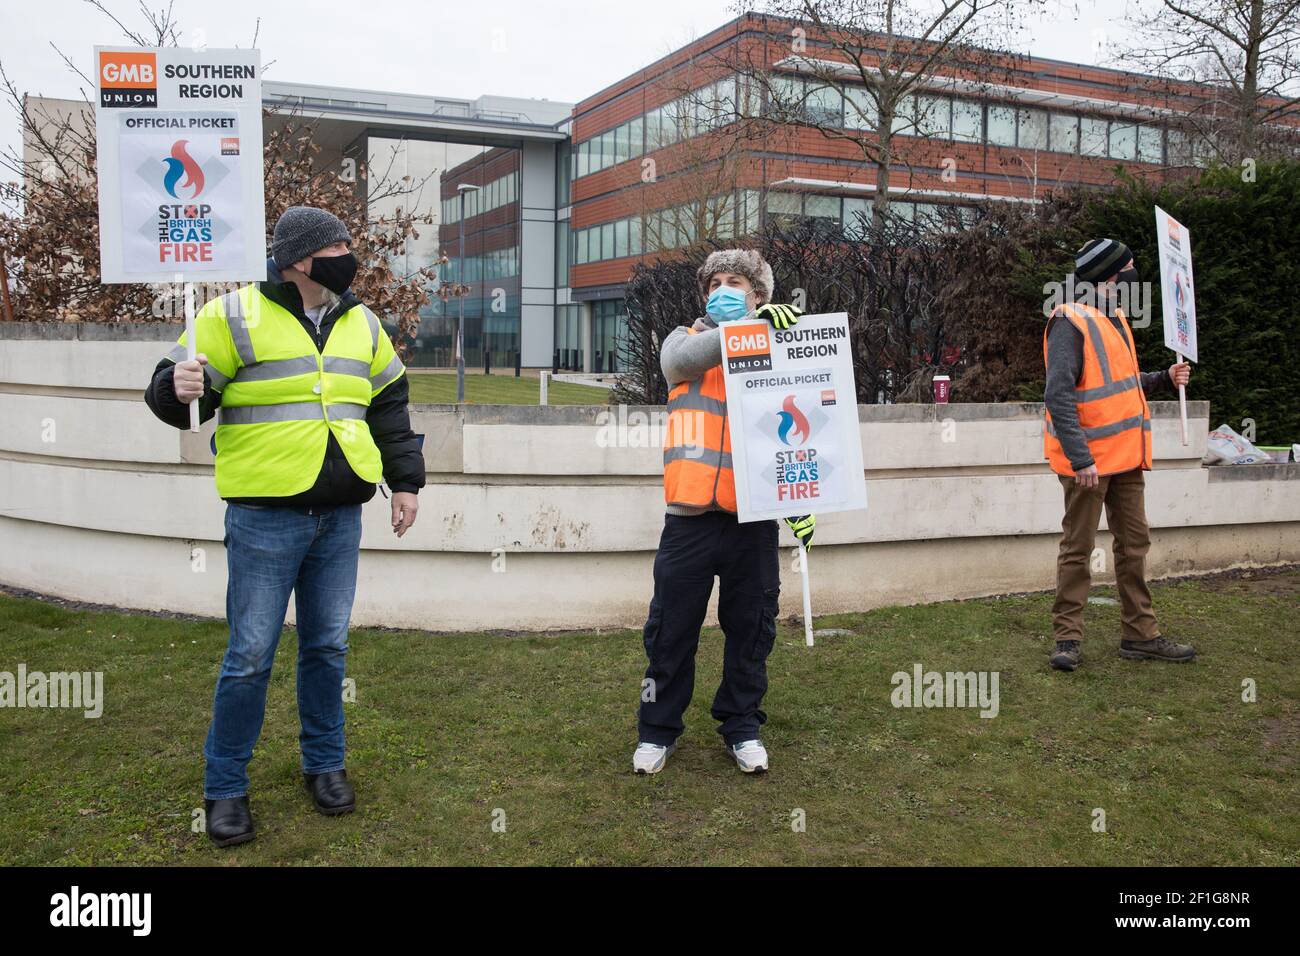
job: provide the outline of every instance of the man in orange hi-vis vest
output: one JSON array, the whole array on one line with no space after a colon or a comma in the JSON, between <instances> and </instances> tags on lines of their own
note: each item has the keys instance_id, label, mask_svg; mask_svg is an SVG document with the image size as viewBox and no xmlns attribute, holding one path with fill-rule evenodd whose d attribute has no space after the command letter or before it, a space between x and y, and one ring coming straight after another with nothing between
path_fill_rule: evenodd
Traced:
<instances>
[{"instance_id":1,"label":"man in orange hi-vis vest","mask_svg":"<svg viewBox=\"0 0 1300 956\"><path fill-rule=\"evenodd\" d=\"M1058 560L1056 597L1053 609L1054 649L1050 658L1051 667L1072 672L1081 662L1083 612L1090 588L1092 552L1103 506L1113 538L1114 571L1121 604L1121 657L1138 660L1188 661L1196 656L1192 646L1170 641L1159 632L1145 575L1145 560L1150 541L1144 503L1144 472L1152 467L1152 440L1147 394L1188 382L1191 367L1184 363L1146 374L1139 369L1133 336L1120 302L1137 301L1138 277L1129 248L1112 239L1095 239L1076 254L1074 275L1075 301L1059 305L1047 322L1043 346L1046 371L1044 453L1063 485L1065 510Z\"/></svg>"},{"instance_id":2,"label":"man in orange hi-vis vest","mask_svg":"<svg viewBox=\"0 0 1300 956\"><path fill-rule=\"evenodd\" d=\"M760 708L767 686L766 661L775 641L779 589L778 526L775 521L738 522L719 323L757 317L783 329L796 324L800 309L772 303L773 278L771 268L756 251L733 249L714 251L698 272L699 287L706 302L706 316L673 331L661 346L661 367L670 390L664 452L665 523L654 565L654 592L643 634L648 659L638 717L639 743L632 760L636 773L659 773L684 729L683 715L693 693L696 651L715 576L720 580L718 618L725 637L723 676L711 709L730 755L743 772L766 771L769 759L758 733L767 716ZM816 519L807 517L785 519L795 536L810 546Z\"/></svg>"}]
</instances>

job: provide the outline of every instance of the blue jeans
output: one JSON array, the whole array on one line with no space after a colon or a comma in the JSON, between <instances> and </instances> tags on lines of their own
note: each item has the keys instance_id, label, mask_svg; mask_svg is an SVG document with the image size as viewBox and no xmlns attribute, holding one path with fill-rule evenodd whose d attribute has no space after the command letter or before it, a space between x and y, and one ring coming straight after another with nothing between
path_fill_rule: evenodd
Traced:
<instances>
[{"instance_id":1,"label":"blue jeans","mask_svg":"<svg viewBox=\"0 0 1300 956\"><path fill-rule=\"evenodd\" d=\"M263 724L269 679L291 592L295 594L299 645L297 683L303 772L316 774L343 769L345 752L342 686L345 673L348 625L354 597L361 531L361 505L346 506L315 516L284 507L258 507L229 503L225 517L228 570L227 609L230 638L216 686L212 721L204 748L205 764L204 798L222 799L246 795L249 787L247 767Z\"/></svg>"}]
</instances>

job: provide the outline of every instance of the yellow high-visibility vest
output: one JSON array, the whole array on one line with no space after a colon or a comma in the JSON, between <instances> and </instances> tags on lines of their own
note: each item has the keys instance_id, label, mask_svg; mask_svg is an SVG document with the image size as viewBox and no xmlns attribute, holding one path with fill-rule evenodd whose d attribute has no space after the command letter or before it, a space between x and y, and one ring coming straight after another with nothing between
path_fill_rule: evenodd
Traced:
<instances>
[{"instance_id":1,"label":"yellow high-visibility vest","mask_svg":"<svg viewBox=\"0 0 1300 956\"><path fill-rule=\"evenodd\" d=\"M196 350L208 358L207 370L214 390L222 393L215 438L217 492L223 497L288 497L311 488L320 472L330 433L334 435L353 471L363 480L378 483L382 478L382 459L365 420L372 398L406 372L378 318L365 305L357 304L336 320L321 352L294 314L266 297L254 283L208 302L195 318ZM178 362L186 358L185 333L167 357Z\"/></svg>"}]
</instances>

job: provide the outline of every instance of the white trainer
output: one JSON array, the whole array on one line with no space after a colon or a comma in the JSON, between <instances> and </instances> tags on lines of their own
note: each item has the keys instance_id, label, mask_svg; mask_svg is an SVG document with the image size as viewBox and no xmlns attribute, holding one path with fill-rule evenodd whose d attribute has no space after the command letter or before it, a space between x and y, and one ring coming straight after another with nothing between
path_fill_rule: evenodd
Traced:
<instances>
[{"instance_id":1,"label":"white trainer","mask_svg":"<svg viewBox=\"0 0 1300 956\"><path fill-rule=\"evenodd\" d=\"M740 770L746 773L751 773L768 770L768 754L762 742L756 738L751 740L743 741L727 748L735 760Z\"/></svg>"},{"instance_id":2,"label":"white trainer","mask_svg":"<svg viewBox=\"0 0 1300 956\"><path fill-rule=\"evenodd\" d=\"M655 774L662 770L668 757L676 750L676 744L665 746L642 741L638 745L633 756L634 772L641 774Z\"/></svg>"}]
</instances>

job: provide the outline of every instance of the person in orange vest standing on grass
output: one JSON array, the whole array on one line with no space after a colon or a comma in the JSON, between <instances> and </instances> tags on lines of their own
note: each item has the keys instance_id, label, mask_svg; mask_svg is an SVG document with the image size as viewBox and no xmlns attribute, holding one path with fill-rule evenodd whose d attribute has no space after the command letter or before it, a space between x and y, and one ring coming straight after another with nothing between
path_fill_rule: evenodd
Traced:
<instances>
[{"instance_id":1,"label":"person in orange vest standing on grass","mask_svg":"<svg viewBox=\"0 0 1300 956\"><path fill-rule=\"evenodd\" d=\"M793 306L772 304L773 277L771 268L757 251L733 249L712 252L697 273L701 294L706 300L706 315L671 332L661 347L661 368L670 391L664 453L665 523L654 564L654 593L642 635L649 662L642 685L638 723L639 743L632 758L636 773L654 774L662 770L684 728L683 715L693 695L696 651L715 576L720 580L718 615L725 639L722 679L711 709L730 756L745 773L768 770L768 755L758 733L767 716L760 707L767 688L766 660L774 645L779 592L778 524L772 521L738 522L719 323L760 317L781 330L793 326L802 312ZM793 533L809 547L813 537L815 517L785 518Z\"/></svg>"},{"instance_id":2,"label":"person in orange vest standing on grass","mask_svg":"<svg viewBox=\"0 0 1300 956\"><path fill-rule=\"evenodd\" d=\"M1057 307L1044 332L1044 358L1046 371L1044 447L1045 456L1063 484L1065 513L1058 559L1056 596L1053 608L1054 647L1049 661L1052 668L1073 672L1082 661L1083 613L1091 583L1091 559L1102 508L1113 536L1114 569L1121 607L1120 657L1133 660L1190 661L1196 656L1193 646L1167 640L1158 627L1146 579L1145 562L1150 542L1144 502L1144 472L1152 467L1152 437L1147 395L1187 383L1191 367L1184 362L1150 374L1140 372L1132 332L1120 303L1137 301L1138 276L1129 247L1112 239L1093 239L1078 251L1075 261L1076 300Z\"/></svg>"}]
</instances>

